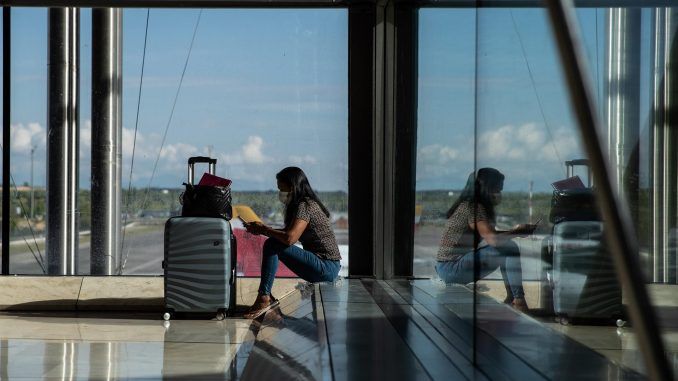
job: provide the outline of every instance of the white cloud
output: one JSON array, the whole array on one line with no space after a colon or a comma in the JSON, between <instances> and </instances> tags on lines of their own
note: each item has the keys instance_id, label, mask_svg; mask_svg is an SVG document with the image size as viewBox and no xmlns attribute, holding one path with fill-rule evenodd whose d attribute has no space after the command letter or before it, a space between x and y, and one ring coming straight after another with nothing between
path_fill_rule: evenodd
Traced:
<instances>
[{"instance_id":1,"label":"white cloud","mask_svg":"<svg viewBox=\"0 0 678 381\"><path fill-rule=\"evenodd\" d=\"M444 146L439 144L434 144L423 147L419 150L419 157L422 162L430 163L434 163L438 164L443 165L450 163L461 158L462 155L459 149L448 146Z\"/></svg>"},{"instance_id":2,"label":"white cloud","mask_svg":"<svg viewBox=\"0 0 678 381\"><path fill-rule=\"evenodd\" d=\"M275 160L264 153L263 150L265 143L262 137L254 135L256 136L249 136L247 140L238 151L229 153L220 154L220 160L227 165L238 165L242 164L259 165L274 162Z\"/></svg>"},{"instance_id":3,"label":"white cloud","mask_svg":"<svg viewBox=\"0 0 678 381\"><path fill-rule=\"evenodd\" d=\"M80 157L84 157L84 151L91 149L91 120L86 120L84 124L80 127Z\"/></svg>"},{"instance_id":4,"label":"white cloud","mask_svg":"<svg viewBox=\"0 0 678 381\"><path fill-rule=\"evenodd\" d=\"M300 156L293 155L288 157L288 161L294 165L315 164L317 163L317 159L314 157L310 155Z\"/></svg>"},{"instance_id":5,"label":"white cloud","mask_svg":"<svg viewBox=\"0 0 678 381\"><path fill-rule=\"evenodd\" d=\"M417 171L416 178L418 182L425 182L440 179L445 179L453 177L457 177L461 174L466 174L473 168L473 147L472 142L467 138L460 138L457 145L453 146L438 144L432 144L419 148L417 155Z\"/></svg>"},{"instance_id":6,"label":"white cloud","mask_svg":"<svg viewBox=\"0 0 678 381\"><path fill-rule=\"evenodd\" d=\"M183 164L189 157L198 155L199 151L197 147L188 144L180 143L175 144L166 144L163 148L160 153L160 160L167 162L173 163L180 162Z\"/></svg>"},{"instance_id":7,"label":"white cloud","mask_svg":"<svg viewBox=\"0 0 678 381\"><path fill-rule=\"evenodd\" d=\"M123 128L122 135L122 151L123 157L131 157L134 147L134 129ZM145 138L143 134L137 132L136 143L138 147L142 147L145 142Z\"/></svg>"},{"instance_id":8,"label":"white cloud","mask_svg":"<svg viewBox=\"0 0 678 381\"><path fill-rule=\"evenodd\" d=\"M541 127L534 123L527 123L519 126L507 125L481 134L478 141L478 156L481 160L510 162L515 161L529 161L558 162L578 153L578 143L576 137L571 130L561 127L553 131L553 140L547 133L546 127Z\"/></svg>"},{"instance_id":9,"label":"white cloud","mask_svg":"<svg viewBox=\"0 0 678 381\"><path fill-rule=\"evenodd\" d=\"M245 163L260 164L269 161L269 158L263 154L262 149L264 142L262 138L258 136L249 136L246 144L242 148L242 152Z\"/></svg>"},{"instance_id":10,"label":"white cloud","mask_svg":"<svg viewBox=\"0 0 678 381\"><path fill-rule=\"evenodd\" d=\"M521 186L531 180L543 184L547 184L565 175L562 161L582 157L581 146L575 130L567 127L551 127L550 131L543 125L532 122L518 125L505 125L490 129L485 129L478 135L477 152L474 152L473 138L469 136L463 137L456 137L447 144L437 142L419 148L417 154L417 171L416 178L419 185L426 187L455 186L463 186L467 175L473 170L475 155L478 167L494 167L505 173L510 181Z\"/></svg>"},{"instance_id":11,"label":"white cloud","mask_svg":"<svg viewBox=\"0 0 678 381\"><path fill-rule=\"evenodd\" d=\"M46 141L46 130L38 123L32 122L34 123L22 124L13 124L10 126L11 136L11 149L13 154L29 154L33 146L44 149Z\"/></svg>"}]
</instances>

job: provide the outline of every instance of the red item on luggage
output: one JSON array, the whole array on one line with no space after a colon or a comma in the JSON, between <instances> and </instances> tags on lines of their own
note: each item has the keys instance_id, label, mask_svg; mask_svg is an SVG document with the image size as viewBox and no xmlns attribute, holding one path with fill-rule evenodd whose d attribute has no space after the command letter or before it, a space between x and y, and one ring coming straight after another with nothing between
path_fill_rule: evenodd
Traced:
<instances>
[{"instance_id":1,"label":"red item on luggage","mask_svg":"<svg viewBox=\"0 0 678 381\"><path fill-rule=\"evenodd\" d=\"M228 179L217 176L211 174L206 172L204 173L199 182L198 185L203 186L216 186L227 187L231 185L232 181Z\"/></svg>"}]
</instances>

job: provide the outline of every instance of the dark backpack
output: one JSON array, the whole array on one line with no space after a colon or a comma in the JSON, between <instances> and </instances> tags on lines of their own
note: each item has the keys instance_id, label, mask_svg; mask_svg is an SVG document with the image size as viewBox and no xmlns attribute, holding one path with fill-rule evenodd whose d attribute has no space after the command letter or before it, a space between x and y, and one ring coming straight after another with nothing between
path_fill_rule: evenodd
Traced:
<instances>
[{"instance_id":1,"label":"dark backpack","mask_svg":"<svg viewBox=\"0 0 678 381\"><path fill-rule=\"evenodd\" d=\"M182 217L220 217L229 220L232 218L231 192L230 187L216 186L207 186L195 185L184 183L186 190L181 194L180 199L182 206Z\"/></svg>"}]
</instances>

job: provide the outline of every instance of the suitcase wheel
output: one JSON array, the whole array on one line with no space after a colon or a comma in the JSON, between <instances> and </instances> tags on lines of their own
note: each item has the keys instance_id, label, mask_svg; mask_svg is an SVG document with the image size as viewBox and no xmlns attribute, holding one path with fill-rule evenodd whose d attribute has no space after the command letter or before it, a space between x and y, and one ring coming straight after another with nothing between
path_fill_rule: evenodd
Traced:
<instances>
[{"instance_id":1,"label":"suitcase wheel","mask_svg":"<svg viewBox=\"0 0 678 381\"><path fill-rule=\"evenodd\" d=\"M570 324L570 322L567 316L559 316L558 318L558 322L562 325L566 326Z\"/></svg>"},{"instance_id":2,"label":"suitcase wheel","mask_svg":"<svg viewBox=\"0 0 678 381\"><path fill-rule=\"evenodd\" d=\"M163 315L163 320L165 321L169 321L173 317L173 313L170 311L166 311Z\"/></svg>"},{"instance_id":3,"label":"suitcase wheel","mask_svg":"<svg viewBox=\"0 0 678 381\"><path fill-rule=\"evenodd\" d=\"M220 309L217 311L216 318L216 319L220 321L224 320L226 316L226 311L225 313L224 309Z\"/></svg>"}]
</instances>

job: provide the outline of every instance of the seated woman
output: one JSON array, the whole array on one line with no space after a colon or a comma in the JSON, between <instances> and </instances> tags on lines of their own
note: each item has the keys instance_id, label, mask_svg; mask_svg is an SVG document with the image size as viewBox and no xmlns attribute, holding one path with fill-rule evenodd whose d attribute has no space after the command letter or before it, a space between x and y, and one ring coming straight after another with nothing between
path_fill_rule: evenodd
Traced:
<instances>
[{"instance_id":1,"label":"seated woman","mask_svg":"<svg viewBox=\"0 0 678 381\"><path fill-rule=\"evenodd\" d=\"M249 233L268 236L263 248L261 275L258 297L245 315L246 318L256 318L278 303L270 294L278 266L278 260L282 261L287 267L303 279L310 282L333 281L339 273L341 257L329 219L329 212L316 195L303 171L296 167L286 167L276 175L279 192L279 199L285 206L283 229L274 229L258 222L248 223L244 225ZM294 245L297 241L301 242L303 249Z\"/></svg>"},{"instance_id":2,"label":"seated woman","mask_svg":"<svg viewBox=\"0 0 678 381\"><path fill-rule=\"evenodd\" d=\"M522 311L527 310L522 281L522 272L519 249L515 243L511 241L511 237L529 234L534 229L534 225L519 225L510 231L496 231L495 226L495 206L500 203L504 180L504 175L494 168L483 168L477 171L477 177L471 172L465 188L459 198L447 212L448 221L441 242L437 256L436 272L445 283L467 284L474 281L474 261L478 264L479 280L499 268L501 272L507 295L504 302Z\"/></svg>"}]
</instances>

